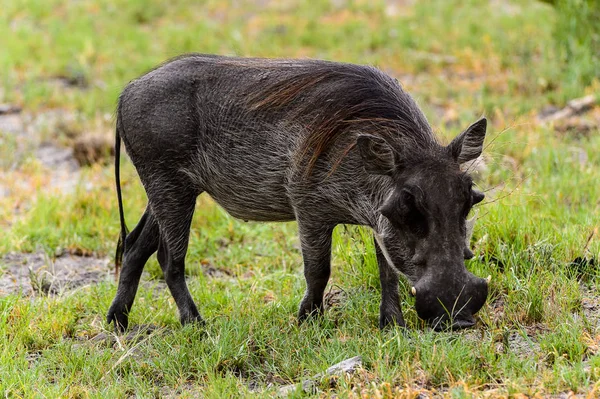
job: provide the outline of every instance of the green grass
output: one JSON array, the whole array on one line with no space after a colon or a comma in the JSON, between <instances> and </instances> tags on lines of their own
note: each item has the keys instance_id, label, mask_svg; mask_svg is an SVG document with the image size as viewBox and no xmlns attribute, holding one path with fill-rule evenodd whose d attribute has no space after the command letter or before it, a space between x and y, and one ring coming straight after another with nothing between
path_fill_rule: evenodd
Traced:
<instances>
[{"instance_id":1,"label":"green grass","mask_svg":"<svg viewBox=\"0 0 600 399\"><path fill-rule=\"evenodd\" d=\"M269 3L205 1L201 2L75 1L4 1L0 8L0 103L17 103L27 112L41 115L49 109L62 109L76 116L70 129L45 129L39 136L69 146L77 133L112 130L111 115L120 91L127 82L170 57L187 51L273 57L309 57L374 64L398 78L419 101L433 126L446 141L483 113L490 119L487 170L477 184L490 192L480 211L471 246L478 257L466 264L477 276L493 275L489 301L479 314L478 328L458 333L432 333L417 316L405 282L401 281L401 298L408 329L377 330L380 292L377 267L368 229L338 226L334 236L332 291L340 300L320 319L297 325L295 315L305 286L294 223L274 224L245 223L232 218L205 196L198 200L187 260L190 290L207 322L205 328L180 327L173 298L160 284L161 272L155 259L151 258L131 316L130 325L152 324L159 329L132 341L107 342L89 340L100 333L112 334L104 318L117 286L108 280L57 296L28 298L12 295L0 297L0 392L9 397L161 397L172 394L187 397L259 397L275 393L279 385L299 382L346 358L362 355L365 368L351 377L319 381L322 396L413 397L420 391L456 398L481 396L546 395L570 391L593 395L600 387L600 334L598 322L600 272L591 264L578 271L569 263L579 257L597 258L600 249L596 232L600 203L600 140L597 129L584 136L561 134L534 121L537 111L598 90L598 79L586 86L572 83L572 70L563 66L552 28L557 20L553 7L534 2L433 1L395 8L383 2L286 1ZM83 170L75 193L63 194L48 191L48 171L33 158L19 155L25 139L0 131L0 186L18 187L0 199L0 253L44 251L51 257L65 248L112 257L119 229L112 168L96 166ZM132 167L124 158L122 176L127 222L133 227L145 208L145 195ZM56 83L57 76L83 81L85 87L67 87ZM202 271L209 265L223 272L223 278L206 277Z\"/></svg>"}]
</instances>

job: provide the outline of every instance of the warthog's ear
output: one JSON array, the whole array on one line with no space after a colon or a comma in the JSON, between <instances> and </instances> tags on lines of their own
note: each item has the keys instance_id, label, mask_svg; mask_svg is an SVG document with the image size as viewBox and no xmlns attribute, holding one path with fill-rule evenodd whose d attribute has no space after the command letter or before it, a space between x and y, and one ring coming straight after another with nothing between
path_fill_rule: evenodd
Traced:
<instances>
[{"instance_id":1,"label":"warthog's ear","mask_svg":"<svg viewBox=\"0 0 600 399\"><path fill-rule=\"evenodd\" d=\"M468 127L468 128L453 140L447 147L453 157L461 164L475 159L481 155L483 148L483 144L486 134L487 122L486 118L482 118Z\"/></svg>"},{"instance_id":2,"label":"warthog's ear","mask_svg":"<svg viewBox=\"0 0 600 399\"><path fill-rule=\"evenodd\" d=\"M365 168L369 173L383 175L391 175L394 171L396 165L394 151L390 145L383 138L371 135L360 135L357 139L357 143L363 162Z\"/></svg>"}]
</instances>

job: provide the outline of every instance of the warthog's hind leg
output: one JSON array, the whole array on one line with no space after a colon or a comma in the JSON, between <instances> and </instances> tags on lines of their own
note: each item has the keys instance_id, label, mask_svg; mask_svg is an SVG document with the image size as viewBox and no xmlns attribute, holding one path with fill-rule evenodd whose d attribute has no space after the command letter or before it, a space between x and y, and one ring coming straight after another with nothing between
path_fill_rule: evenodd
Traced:
<instances>
[{"instance_id":1,"label":"warthog's hind leg","mask_svg":"<svg viewBox=\"0 0 600 399\"><path fill-rule=\"evenodd\" d=\"M197 194L191 192L183 186L175 195L162 195L158 202L153 202L153 208L160 227L161 237L158 249L158 260L161 267L168 287L174 299L179 311L180 320L183 325L193 322L203 322L189 291L185 279L185 258L187 250L191 225Z\"/></svg>"},{"instance_id":2,"label":"warthog's hind leg","mask_svg":"<svg viewBox=\"0 0 600 399\"><path fill-rule=\"evenodd\" d=\"M137 225L131 233L127 235L125 242L124 255L122 269L119 278L117 293L109 309L107 316L108 323L114 322L116 330L123 331L128 327L128 314L131 309L136 294L143 269L149 257L158 249L159 237L159 233L158 224L148 207Z\"/></svg>"}]
</instances>

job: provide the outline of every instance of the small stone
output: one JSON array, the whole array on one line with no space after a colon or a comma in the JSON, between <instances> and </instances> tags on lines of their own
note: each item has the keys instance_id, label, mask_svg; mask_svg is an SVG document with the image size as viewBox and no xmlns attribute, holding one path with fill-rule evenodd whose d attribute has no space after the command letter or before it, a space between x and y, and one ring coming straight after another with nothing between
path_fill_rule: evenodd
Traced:
<instances>
[{"instance_id":1,"label":"small stone","mask_svg":"<svg viewBox=\"0 0 600 399\"><path fill-rule=\"evenodd\" d=\"M22 110L22 108L16 105L10 104L0 104L0 115L7 114L11 114L20 113Z\"/></svg>"},{"instance_id":2,"label":"small stone","mask_svg":"<svg viewBox=\"0 0 600 399\"><path fill-rule=\"evenodd\" d=\"M73 154L75 158L80 166L89 166L97 163L106 164L114 154L114 143L102 135L88 135L80 137L76 140L73 146Z\"/></svg>"},{"instance_id":3,"label":"small stone","mask_svg":"<svg viewBox=\"0 0 600 399\"><path fill-rule=\"evenodd\" d=\"M347 359L328 368L325 373L319 373L310 378L305 380L300 384L292 384L281 387L278 391L278 396L285 397L293 393L300 388L306 393L313 394L317 393L318 389L318 383L323 377L338 376L344 374L353 374L358 368L362 366L362 360L361 356L355 356L355 357Z\"/></svg>"}]
</instances>

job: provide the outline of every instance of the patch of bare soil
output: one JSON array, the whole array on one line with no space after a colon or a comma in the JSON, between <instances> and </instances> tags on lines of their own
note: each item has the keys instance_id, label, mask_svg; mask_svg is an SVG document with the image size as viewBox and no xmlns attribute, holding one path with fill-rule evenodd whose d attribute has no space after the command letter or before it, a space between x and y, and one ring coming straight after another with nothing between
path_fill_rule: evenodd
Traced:
<instances>
[{"instance_id":1,"label":"patch of bare soil","mask_svg":"<svg viewBox=\"0 0 600 399\"><path fill-rule=\"evenodd\" d=\"M545 326L538 325L540 326L534 326L528 327L521 331L514 331L504 337L500 347L500 344L498 348L505 353L511 352L518 355L519 357L530 358L541 351L537 336L541 331L545 330Z\"/></svg>"},{"instance_id":2,"label":"patch of bare soil","mask_svg":"<svg viewBox=\"0 0 600 399\"><path fill-rule=\"evenodd\" d=\"M348 300L348 296L346 292L340 288L336 286L331 286L324 296L324 303L325 307L329 309L339 307L343 305Z\"/></svg>"},{"instance_id":3,"label":"patch of bare soil","mask_svg":"<svg viewBox=\"0 0 600 399\"><path fill-rule=\"evenodd\" d=\"M593 290L586 287L581 287L582 297L581 301L583 314L590 324L593 327L597 330L600 330L600 298L597 293Z\"/></svg>"},{"instance_id":4,"label":"patch of bare soil","mask_svg":"<svg viewBox=\"0 0 600 399\"><path fill-rule=\"evenodd\" d=\"M0 104L0 131L4 131L10 133L16 134L23 131L24 125L21 113L22 109L17 106L9 104Z\"/></svg>"},{"instance_id":5,"label":"patch of bare soil","mask_svg":"<svg viewBox=\"0 0 600 399\"><path fill-rule=\"evenodd\" d=\"M19 191L19 185L6 184L1 180L11 181L16 179L11 174L18 170L23 161L32 158L38 160L42 167L46 188L61 193L72 193L75 189L80 178L80 167L98 163L107 163L114 154L113 141L103 133L93 132L84 132L80 122L75 114L61 109L48 110L34 114L20 109L19 107L6 104L0 104L0 143L6 139L13 147L9 159L0 159L0 197L9 197L15 190ZM19 176L17 180L22 180L27 176ZM8 178L2 179L3 175Z\"/></svg>"},{"instance_id":6,"label":"patch of bare soil","mask_svg":"<svg viewBox=\"0 0 600 399\"><path fill-rule=\"evenodd\" d=\"M58 147L50 143L45 142L41 144L39 148L35 151L35 156L43 166L47 167L51 174L49 185L60 192L65 193L72 193L75 189L80 175L79 166L73 154L73 149L69 148Z\"/></svg>"},{"instance_id":7,"label":"patch of bare soil","mask_svg":"<svg viewBox=\"0 0 600 399\"><path fill-rule=\"evenodd\" d=\"M226 279L231 278L233 274L228 270L224 268L215 266L207 262L203 262L201 265L203 274L208 277L218 279Z\"/></svg>"},{"instance_id":8,"label":"patch of bare soil","mask_svg":"<svg viewBox=\"0 0 600 399\"><path fill-rule=\"evenodd\" d=\"M38 294L59 294L69 290L103 281L114 279L108 258L101 258L90 256L81 256L69 254L64 254L53 259L41 251L34 253L9 253L0 259L0 296L11 294L31 295Z\"/></svg>"},{"instance_id":9,"label":"patch of bare soil","mask_svg":"<svg viewBox=\"0 0 600 399\"><path fill-rule=\"evenodd\" d=\"M53 136L56 131L68 121L75 120L73 115L61 110L49 111L35 115L14 108L13 112L0 113L0 131L15 144L9 165L4 162L0 163L2 167L0 174L10 173L17 169L23 160L32 157L38 160L49 176L48 188L57 190L61 192L73 192L79 178L79 165L74 156L73 149L60 146L44 140L42 136L46 132ZM0 188L0 195L9 196L16 187L9 187Z\"/></svg>"},{"instance_id":10,"label":"patch of bare soil","mask_svg":"<svg viewBox=\"0 0 600 399\"><path fill-rule=\"evenodd\" d=\"M159 396L165 399L174 399L182 397L201 397L202 388L202 384L198 383L190 382L185 382L175 387L165 386L161 387L159 392Z\"/></svg>"},{"instance_id":11,"label":"patch of bare soil","mask_svg":"<svg viewBox=\"0 0 600 399\"><path fill-rule=\"evenodd\" d=\"M513 353L521 358L531 358L540 353L541 350L538 337L549 329L543 324L539 322L534 324L525 326L519 329L508 330L494 334L495 349L496 353L501 354ZM505 300L502 296L493 301L490 305L492 316L492 325L497 325L504 319L505 311ZM482 340L482 330L469 330L462 333L465 338L474 341Z\"/></svg>"},{"instance_id":12,"label":"patch of bare soil","mask_svg":"<svg viewBox=\"0 0 600 399\"><path fill-rule=\"evenodd\" d=\"M577 394L571 391L567 392L564 392L559 394L553 395L548 396L548 398L553 399L578 399L589 398L590 396L579 393Z\"/></svg>"}]
</instances>

